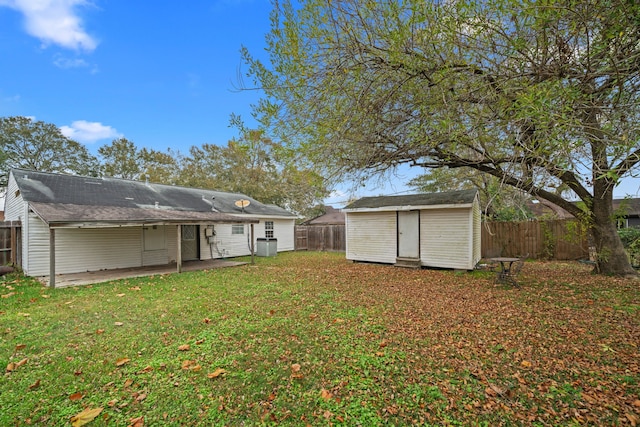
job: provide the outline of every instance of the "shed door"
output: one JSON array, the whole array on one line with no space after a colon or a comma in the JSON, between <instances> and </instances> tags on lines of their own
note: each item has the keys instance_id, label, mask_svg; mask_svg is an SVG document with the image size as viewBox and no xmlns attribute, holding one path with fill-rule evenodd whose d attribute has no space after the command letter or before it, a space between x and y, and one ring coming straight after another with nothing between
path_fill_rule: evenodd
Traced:
<instances>
[{"instance_id":1,"label":"shed door","mask_svg":"<svg viewBox=\"0 0 640 427\"><path fill-rule=\"evenodd\" d=\"M181 252L183 260L195 260L199 259L198 248L198 235L199 235L198 231L199 226L195 225L182 225L181 236Z\"/></svg>"},{"instance_id":2,"label":"shed door","mask_svg":"<svg viewBox=\"0 0 640 427\"><path fill-rule=\"evenodd\" d=\"M398 218L397 229L398 237L398 257L415 258L419 258L419 211L398 211Z\"/></svg>"}]
</instances>

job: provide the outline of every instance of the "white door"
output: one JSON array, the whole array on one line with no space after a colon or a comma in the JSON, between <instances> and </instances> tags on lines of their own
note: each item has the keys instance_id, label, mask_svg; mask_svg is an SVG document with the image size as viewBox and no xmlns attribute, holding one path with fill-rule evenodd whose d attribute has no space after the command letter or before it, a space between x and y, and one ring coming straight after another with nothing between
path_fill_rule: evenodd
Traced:
<instances>
[{"instance_id":1,"label":"white door","mask_svg":"<svg viewBox=\"0 0 640 427\"><path fill-rule=\"evenodd\" d=\"M405 258L419 258L419 211L398 211L398 224L397 228L398 236L398 257Z\"/></svg>"}]
</instances>

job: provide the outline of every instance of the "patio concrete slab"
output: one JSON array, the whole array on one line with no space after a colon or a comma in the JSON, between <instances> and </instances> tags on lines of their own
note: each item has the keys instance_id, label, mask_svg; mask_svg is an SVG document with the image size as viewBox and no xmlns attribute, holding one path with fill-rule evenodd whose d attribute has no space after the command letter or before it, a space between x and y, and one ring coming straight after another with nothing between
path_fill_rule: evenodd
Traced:
<instances>
[{"instance_id":1,"label":"patio concrete slab","mask_svg":"<svg viewBox=\"0 0 640 427\"><path fill-rule=\"evenodd\" d=\"M55 287L59 288L92 284L128 278L177 273L177 265L173 263L166 265L126 268L67 274L59 274L55 276ZM182 271L196 271L238 266L247 264L246 262L242 262L218 259L213 260L195 261L185 261L182 266ZM37 277L45 286L49 286L49 276Z\"/></svg>"}]
</instances>

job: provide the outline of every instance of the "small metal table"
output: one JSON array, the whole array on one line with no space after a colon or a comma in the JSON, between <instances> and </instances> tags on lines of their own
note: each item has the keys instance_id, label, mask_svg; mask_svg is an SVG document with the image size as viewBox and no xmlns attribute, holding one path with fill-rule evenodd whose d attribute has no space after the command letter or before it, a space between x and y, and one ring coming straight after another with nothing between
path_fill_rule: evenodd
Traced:
<instances>
[{"instance_id":1,"label":"small metal table","mask_svg":"<svg viewBox=\"0 0 640 427\"><path fill-rule=\"evenodd\" d=\"M501 283L507 283L512 284L517 286L517 283L515 279L515 275L517 275L518 271L513 271L513 264L522 260L520 258L502 257L490 258L490 260L495 262L499 262L501 266L500 270L497 272L497 276L496 280Z\"/></svg>"}]
</instances>

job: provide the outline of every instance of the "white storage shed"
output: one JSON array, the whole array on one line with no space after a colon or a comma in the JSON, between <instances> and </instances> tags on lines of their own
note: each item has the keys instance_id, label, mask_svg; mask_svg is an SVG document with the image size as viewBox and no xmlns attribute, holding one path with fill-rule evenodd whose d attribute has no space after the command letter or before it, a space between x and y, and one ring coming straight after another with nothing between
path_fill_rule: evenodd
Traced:
<instances>
[{"instance_id":1,"label":"white storage shed","mask_svg":"<svg viewBox=\"0 0 640 427\"><path fill-rule=\"evenodd\" d=\"M365 197L350 204L343 209L346 215L346 256L348 260L392 264L400 266L428 267L472 270L481 258L481 212L477 189L450 192L393 196Z\"/></svg>"}]
</instances>

